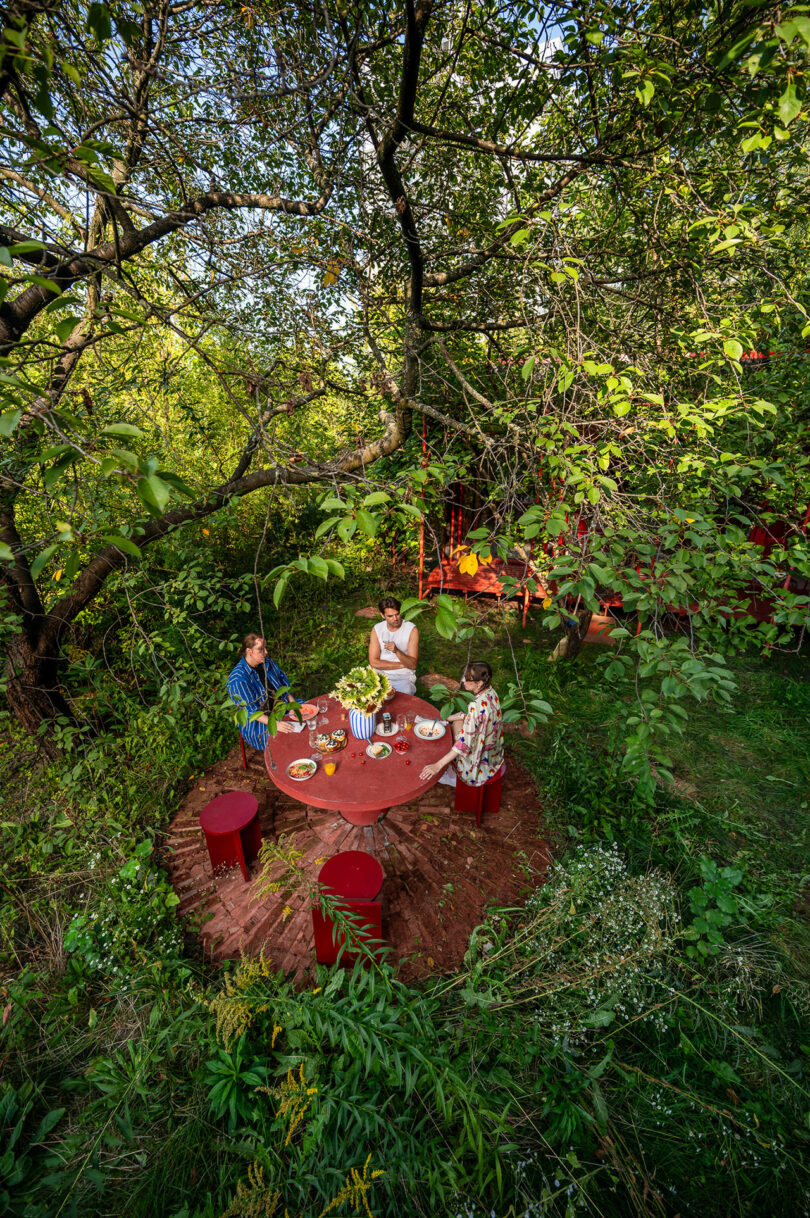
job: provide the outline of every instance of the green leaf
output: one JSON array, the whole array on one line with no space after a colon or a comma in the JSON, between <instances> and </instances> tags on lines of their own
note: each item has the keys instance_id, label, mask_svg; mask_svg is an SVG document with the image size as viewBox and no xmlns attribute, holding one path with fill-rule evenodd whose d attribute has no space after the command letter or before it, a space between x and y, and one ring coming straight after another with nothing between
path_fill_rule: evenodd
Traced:
<instances>
[{"instance_id":1,"label":"green leaf","mask_svg":"<svg viewBox=\"0 0 810 1218\"><path fill-rule=\"evenodd\" d=\"M56 323L55 332L60 343L64 343L70 336L73 332L77 325L81 324L81 318L74 316L70 316Z\"/></svg>"},{"instance_id":2,"label":"green leaf","mask_svg":"<svg viewBox=\"0 0 810 1218\"><path fill-rule=\"evenodd\" d=\"M315 533L315 538L317 539L334 527L338 522L338 518L334 517L331 517L320 523Z\"/></svg>"},{"instance_id":3,"label":"green leaf","mask_svg":"<svg viewBox=\"0 0 810 1218\"><path fill-rule=\"evenodd\" d=\"M457 619L454 614L442 608L438 608L436 614L435 622L437 632L444 638L449 639L453 638L458 627Z\"/></svg>"},{"instance_id":4,"label":"green leaf","mask_svg":"<svg viewBox=\"0 0 810 1218\"><path fill-rule=\"evenodd\" d=\"M362 509L358 509L356 516L357 527L363 532L372 538L376 537L380 522L379 517Z\"/></svg>"},{"instance_id":5,"label":"green leaf","mask_svg":"<svg viewBox=\"0 0 810 1218\"><path fill-rule=\"evenodd\" d=\"M9 253L13 255L19 255L44 249L45 247L41 241L35 240L27 240L22 242L16 243L8 247Z\"/></svg>"},{"instance_id":6,"label":"green leaf","mask_svg":"<svg viewBox=\"0 0 810 1218\"><path fill-rule=\"evenodd\" d=\"M110 14L105 4L94 2L89 7L86 29L93 34L99 42L106 41L111 36L111 21Z\"/></svg>"},{"instance_id":7,"label":"green leaf","mask_svg":"<svg viewBox=\"0 0 810 1218\"><path fill-rule=\"evenodd\" d=\"M153 473L147 476L139 478L136 487L137 492L142 501L152 514L161 514L170 496L170 489L163 480Z\"/></svg>"},{"instance_id":8,"label":"green leaf","mask_svg":"<svg viewBox=\"0 0 810 1218\"><path fill-rule=\"evenodd\" d=\"M724 341L723 346L724 353L732 360L739 361L743 353L743 349L740 343L735 340L730 339Z\"/></svg>"},{"instance_id":9,"label":"green leaf","mask_svg":"<svg viewBox=\"0 0 810 1218\"><path fill-rule=\"evenodd\" d=\"M783 127L787 128L799 114L802 108L802 104L797 95L796 85L793 81L789 81L777 104L777 110Z\"/></svg>"},{"instance_id":10,"label":"green leaf","mask_svg":"<svg viewBox=\"0 0 810 1218\"><path fill-rule=\"evenodd\" d=\"M338 560L331 558L327 558L326 561L328 567L331 574L342 580L345 580L345 570L342 564Z\"/></svg>"},{"instance_id":11,"label":"green leaf","mask_svg":"<svg viewBox=\"0 0 810 1218\"><path fill-rule=\"evenodd\" d=\"M350 541L356 530L357 524L353 517L344 517L339 522L337 528L337 532L341 540L346 544Z\"/></svg>"},{"instance_id":12,"label":"green leaf","mask_svg":"<svg viewBox=\"0 0 810 1218\"><path fill-rule=\"evenodd\" d=\"M0 416L0 435L6 436L10 436L16 428L20 420L22 413L22 409L14 409L3 412Z\"/></svg>"},{"instance_id":13,"label":"green leaf","mask_svg":"<svg viewBox=\"0 0 810 1218\"><path fill-rule=\"evenodd\" d=\"M645 108L649 105L655 93L655 87L652 81L647 79L635 89L635 93L636 97Z\"/></svg>"},{"instance_id":14,"label":"green leaf","mask_svg":"<svg viewBox=\"0 0 810 1218\"><path fill-rule=\"evenodd\" d=\"M609 1026L615 1019L614 1011L601 1008L590 1013L584 1018L583 1023L586 1027L594 1028L605 1027Z\"/></svg>"},{"instance_id":15,"label":"green leaf","mask_svg":"<svg viewBox=\"0 0 810 1218\"><path fill-rule=\"evenodd\" d=\"M308 573L312 574L325 581L328 579L329 569L325 560L319 556L313 556L308 559L307 566Z\"/></svg>"},{"instance_id":16,"label":"green leaf","mask_svg":"<svg viewBox=\"0 0 810 1218\"><path fill-rule=\"evenodd\" d=\"M51 279L35 274L30 274L25 277L30 281L48 291L54 292L59 296L62 292L62 288Z\"/></svg>"},{"instance_id":17,"label":"green leaf","mask_svg":"<svg viewBox=\"0 0 810 1218\"><path fill-rule=\"evenodd\" d=\"M43 549L31 564L30 569L31 579L36 580L49 560L57 549L57 545L53 544Z\"/></svg>"},{"instance_id":18,"label":"green leaf","mask_svg":"<svg viewBox=\"0 0 810 1218\"><path fill-rule=\"evenodd\" d=\"M397 505L397 510L404 512L416 519L421 520L423 514L421 509L410 503L401 503Z\"/></svg>"},{"instance_id":19,"label":"green leaf","mask_svg":"<svg viewBox=\"0 0 810 1218\"><path fill-rule=\"evenodd\" d=\"M380 491L370 493L363 499L363 504L368 507L377 505L383 503L391 502L391 497L388 493Z\"/></svg>"},{"instance_id":20,"label":"green leaf","mask_svg":"<svg viewBox=\"0 0 810 1218\"><path fill-rule=\"evenodd\" d=\"M279 578L275 586L273 594L273 600L274 606L278 609L281 600L291 577L289 572Z\"/></svg>"},{"instance_id":21,"label":"green leaf","mask_svg":"<svg viewBox=\"0 0 810 1218\"><path fill-rule=\"evenodd\" d=\"M14 556L8 544L4 542L0 542L0 561L14 561Z\"/></svg>"},{"instance_id":22,"label":"green leaf","mask_svg":"<svg viewBox=\"0 0 810 1218\"><path fill-rule=\"evenodd\" d=\"M140 548L130 539L119 534L107 534L102 539L107 543L115 546L132 557L140 559L142 555Z\"/></svg>"},{"instance_id":23,"label":"green leaf","mask_svg":"<svg viewBox=\"0 0 810 1218\"><path fill-rule=\"evenodd\" d=\"M107 425L103 429L102 434L106 435L136 438L142 437L144 433L140 428L134 425L122 422L118 422Z\"/></svg>"}]
</instances>

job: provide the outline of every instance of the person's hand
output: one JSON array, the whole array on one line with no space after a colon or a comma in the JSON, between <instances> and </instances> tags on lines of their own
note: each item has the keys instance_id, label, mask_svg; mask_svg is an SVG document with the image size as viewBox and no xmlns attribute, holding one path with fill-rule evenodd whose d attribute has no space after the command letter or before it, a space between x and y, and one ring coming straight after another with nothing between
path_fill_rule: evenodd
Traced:
<instances>
[{"instance_id":1,"label":"person's hand","mask_svg":"<svg viewBox=\"0 0 810 1218\"><path fill-rule=\"evenodd\" d=\"M426 765L422 770L419 776L420 781L427 781L439 775L444 767L440 762L439 764Z\"/></svg>"},{"instance_id":2,"label":"person's hand","mask_svg":"<svg viewBox=\"0 0 810 1218\"><path fill-rule=\"evenodd\" d=\"M281 721L277 725L277 732L280 734L287 734L295 732L296 729L292 723Z\"/></svg>"}]
</instances>

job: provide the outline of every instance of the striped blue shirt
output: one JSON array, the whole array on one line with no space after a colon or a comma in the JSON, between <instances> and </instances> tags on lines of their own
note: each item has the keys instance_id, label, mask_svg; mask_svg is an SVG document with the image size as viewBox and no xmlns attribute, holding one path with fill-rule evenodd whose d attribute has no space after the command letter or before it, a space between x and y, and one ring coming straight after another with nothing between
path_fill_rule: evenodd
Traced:
<instances>
[{"instance_id":1,"label":"striped blue shirt","mask_svg":"<svg viewBox=\"0 0 810 1218\"><path fill-rule=\"evenodd\" d=\"M291 684L288 677L276 662L266 657L262 665L252 668L243 656L230 672L228 679L228 694L237 707L246 707L249 715L268 708L268 702L272 705L272 695L279 687ZM256 719L239 728L243 740L253 747L264 751L269 734L267 725ZM283 694L283 701L291 701L290 694Z\"/></svg>"}]
</instances>

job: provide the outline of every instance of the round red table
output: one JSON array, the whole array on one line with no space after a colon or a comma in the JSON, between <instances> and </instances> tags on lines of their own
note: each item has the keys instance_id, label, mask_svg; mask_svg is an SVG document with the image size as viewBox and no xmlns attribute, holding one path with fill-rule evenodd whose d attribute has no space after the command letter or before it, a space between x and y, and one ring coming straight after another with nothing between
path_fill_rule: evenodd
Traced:
<instances>
[{"instance_id":1,"label":"round red table","mask_svg":"<svg viewBox=\"0 0 810 1218\"><path fill-rule=\"evenodd\" d=\"M335 699L328 698L328 722L318 730L326 733L339 727L347 730L348 746L338 753L324 755L313 778L296 782L285 772L292 761L311 756L307 731L280 735L269 739L264 755L269 777L279 789L305 804L338 812L352 825L371 825L391 807L413 801L438 782L438 776L423 782L418 778L422 768L439 760L453 746L450 724L441 739L421 741L412 730L404 734L412 747L404 755L394 751L386 758L379 760L368 757L365 750L370 741L356 741L349 730L348 714ZM438 718L438 713L432 705L416 696L398 693L384 706L395 721L397 715L407 711L430 718ZM330 777L324 772L325 761L335 762L336 772ZM374 735L373 740L391 743L394 737ZM322 697L309 699L313 702L322 701Z\"/></svg>"},{"instance_id":2,"label":"round red table","mask_svg":"<svg viewBox=\"0 0 810 1218\"><path fill-rule=\"evenodd\" d=\"M245 882L249 880L246 863L258 854L262 838L258 815L258 802L255 796L248 792L231 791L221 794L207 804L200 815L200 824L205 836L213 872L232 868L239 865Z\"/></svg>"}]
</instances>

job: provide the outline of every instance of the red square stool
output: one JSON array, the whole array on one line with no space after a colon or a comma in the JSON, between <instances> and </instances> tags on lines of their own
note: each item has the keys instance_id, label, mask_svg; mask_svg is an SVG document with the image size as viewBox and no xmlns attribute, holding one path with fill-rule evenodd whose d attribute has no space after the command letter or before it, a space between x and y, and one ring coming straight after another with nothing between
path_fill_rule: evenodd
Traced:
<instances>
[{"instance_id":1,"label":"red square stool","mask_svg":"<svg viewBox=\"0 0 810 1218\"><path fill-rule=\"evenodd\" d=\"M258 802L255 796L248 792L233 791L222 794L207 804L200 815L200 825L204 832L213 873L217 875L238 865L241 869L244 880L248 882L247 863L257 856L261 845L262 836L258 816Z\"/></svg>"},{"instance_id":2,"label":"red square stool","mask_svg":"<svg viewBox=\"0 0 810 1218\"><path fill-rule=\"evenodd\" d=\"M477 826L481 825L482 813L495 814L499 812L501 800L503 778L505 770L503 765L498 773L484 784L476 787L464 783L461 779L457 777L455 792L455 812L475 812Z\"/></svg>"},{"instance_id":3,"label":"red square stool","mask_svg":"<svg viewBox=\"0 0 810 1218\"><path fill-rule=\"evenodd\" d=\"M381 903L379 899L384 876L380 863L364 851L345 851L334 856L326 862L319 872L319 882L328 894L342 898L339 906L357 917L356 926L365 940L381 940ZM345 944L345 936L329 917L324 915L318 907L312 907L312 913L316 961L323 964L334 964ZM354 963L358 953L344 953L343 958L347 963Z\"/></svg>"}]
</instances>

